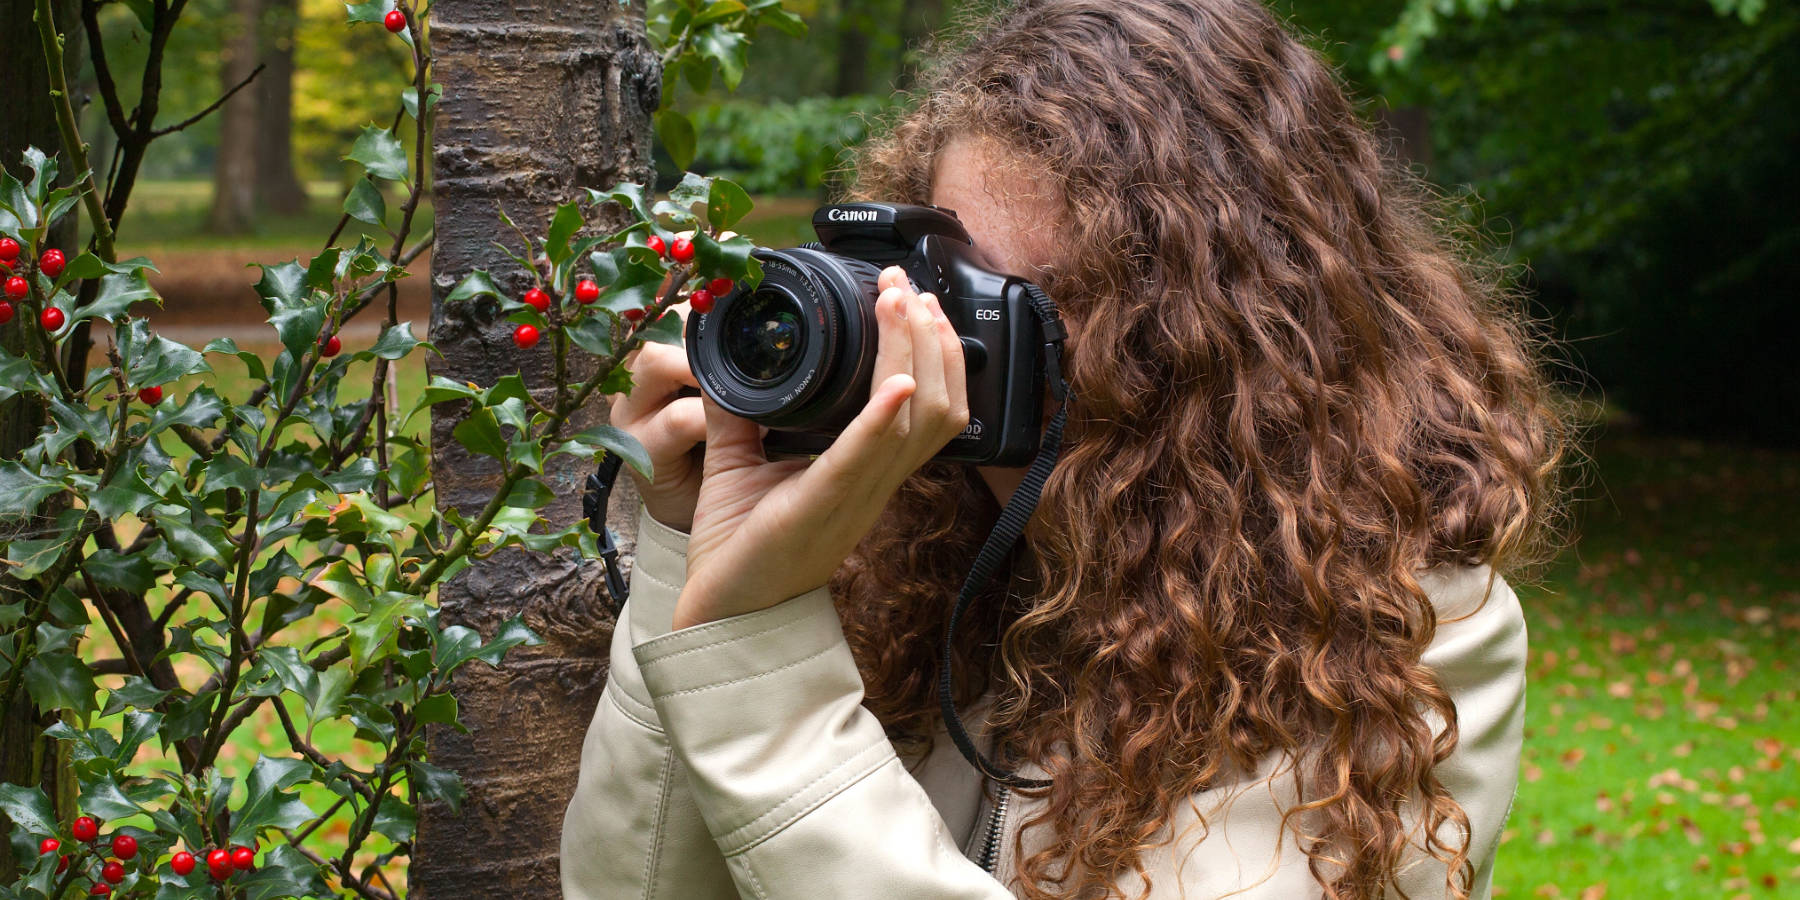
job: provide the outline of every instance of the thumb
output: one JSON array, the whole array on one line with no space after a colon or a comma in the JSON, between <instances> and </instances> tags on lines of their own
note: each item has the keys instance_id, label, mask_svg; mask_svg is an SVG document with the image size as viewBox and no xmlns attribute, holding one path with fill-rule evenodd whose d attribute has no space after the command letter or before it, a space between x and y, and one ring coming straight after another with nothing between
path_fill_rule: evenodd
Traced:
<instances>
[{"instance_id":1,"label":"thumb","mask_svg":"<svg viewBox=\"0 0 1800 900\"><path fill-rule=\"evenodd\" d=\"M703 397L706 426L706 438L703 477L708 477L718 472L762 464L767 461L762 445L761 431L755 422L736 416L725 410L708 397Z\"/></svg>"}]
</instances>

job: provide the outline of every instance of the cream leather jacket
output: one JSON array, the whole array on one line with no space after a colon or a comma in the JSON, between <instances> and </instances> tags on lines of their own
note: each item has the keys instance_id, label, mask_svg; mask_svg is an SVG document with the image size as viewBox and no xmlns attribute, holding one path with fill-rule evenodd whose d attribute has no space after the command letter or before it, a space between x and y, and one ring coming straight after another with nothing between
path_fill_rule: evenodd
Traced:
<instances>
[{"instance_id":1,"label":"cream leather jacket","mask_svg":"<svg viewBox=\"0 0 1800 900\"><path fill-rule=\"evenodd\" d=\"M944 736L920 765L900 760L876 718L861 706L863 686L826 589L817 590L762 611L670 633L673 610L685 573L686 537L641 514L631 596L612 641L610 676L584 742L579 780L562 829L561 886L570 900L762 898L1011 898L1015 867L1013 834L1034 811L1023 797L989 789ZM1439 675L1457 706L1461 741L1437 774L1469 815L1475 898L1488 898L1494 854L1515 790L1522 735L1526 631L1518 601L1506 583L1482 567L1424 573L1441 625L1423 661ZM1273 759L1255 776L1197 794L1172 824L1176 838L1145 858L1153 898L1313 898L1321 895L1296 837L1279 829L1280 812L1297 799L1293 779ZM1445 896L1444 868L1418 852L1400 877L1413 898ZM1042 827L1024 835L1028 854L1050 839ZM1126 897L1139 896L1144 884L1135 875L1120 884Z\"/></svg>"}]
</instances>

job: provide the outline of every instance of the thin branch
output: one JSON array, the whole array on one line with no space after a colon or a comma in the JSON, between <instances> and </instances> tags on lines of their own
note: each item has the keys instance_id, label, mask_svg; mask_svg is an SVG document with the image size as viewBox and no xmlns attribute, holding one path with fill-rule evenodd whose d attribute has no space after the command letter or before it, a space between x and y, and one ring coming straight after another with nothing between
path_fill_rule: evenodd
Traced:
<instances>
[{"instance_id":1,"label":"thin branch","mask_svg":"<svg viewBox=\"0 0 1800 900\"><path fill-rule=\"evenodd\" d=\"M174 125L165 128L152 130L149 134L152 139L180 131L198 122L221 107L234 95L249 84L266 68L266 64L260 64L243 80L228 90L220 97L201 111Z\"/></svg>"},{"instance_id":2,"label":"thin branch","mask_svg":"<svg viewBox=\"0 0 1800 900\"><path fill-rule=\"evenodd\" d=\"M81 141L65 75L61 36L56 29L49 0L36 0L36 20L46 63L61 141L75 171L81 173L80 194L89 214L94 242L101 258L107 262L117 262L111 225L102 208L100 196L88 159L86 145Z\"/></svg>"}]
</instances>

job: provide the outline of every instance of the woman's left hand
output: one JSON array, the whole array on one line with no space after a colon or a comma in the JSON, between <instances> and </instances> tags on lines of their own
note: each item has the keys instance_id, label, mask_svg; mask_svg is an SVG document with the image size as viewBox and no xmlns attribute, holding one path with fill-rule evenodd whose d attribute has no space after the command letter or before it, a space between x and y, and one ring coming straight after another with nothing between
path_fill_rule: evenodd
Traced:
<instances>
[{"instance_id":1,"label":"woman's left hand","mask_svg":"<svg viewBox=\"0 0 1800 900\"><path fill-rule=\"evenodd\" d=\"M868 404L817 459L769 461L763 453L761 431L754 422L729 415L709 400L705 404L707 435L701 487L688 547L688 576L674 613L674 629L761 610L824 585L867 533L901 483L961 431L969 420L961 342L933 296L915 294L902 270L892 266L881 273L875 309L879 332L879 347Z\"/></svg>"}]
</instances>

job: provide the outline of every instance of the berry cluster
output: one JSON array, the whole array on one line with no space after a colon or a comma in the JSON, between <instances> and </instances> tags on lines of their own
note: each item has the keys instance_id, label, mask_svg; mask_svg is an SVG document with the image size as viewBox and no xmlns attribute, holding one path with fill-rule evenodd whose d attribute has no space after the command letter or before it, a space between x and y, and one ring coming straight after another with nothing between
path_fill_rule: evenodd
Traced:
<instances>
[{"instance_id":1,"label":"berry cluster","mask_svg":"<svg viewBox=\"0 0 1800 900\"><path fill-rule=\"evenodd\" d=\"M70 834L78 844L71 853L65 853L63 841L55 837L41 838L38 847L40 856L59 854L56 871L58 875L66 874L72 862L81 867L86 856L100 863L97 871L84 866L82 871L92 883L88 894L95 896L111 895L113 887L124 881L129 873L125 865L139 855L138 839L129 833L114 832L106 842L101 839L101 823L93 817L84 815L76 818L70 825ZM238 872L249 872L256 868L256 851L252 846L235 845L203 851L209 874L215 881L225 881ZM185 877L195 871L199 857L186 849L172 853L168 863L169 871Z\"/></svg>"},{"instance_id":2,"label":"berry cluster","mask_svg":"<svg viewBox=\"0 0 1800 900\"><path fill-rule=\"evenodd\" d=\"M689 237L677 237L671 244L658 235L652 234L645 239L645 245L660 257L684 266L691 263L696 255L695 245ZM706 285L692 291L688 298L692 310L701 314L710 312L716 299L732 290L734 283L730 278L714 278ZM554 303L552 296L542 288L534 286L525 292L520 301L541 313L548 313ZM583 279L576 284L573 293L575 300L583 307L598 301L603 289L592 279ZM516 325L513 334L514 344L522 349L530 349L540 342L542 335L539 328L529 323ZM635 325L643 320L650 308L633 308L622 311L620 315L628 324Z\"/></svg>"},{"instance_id":3,"label":"berry cluster","mask_svg":"<svg viewBox=\"0 0 1800 900\"><path fill-rule=\"evenodd\" d=\"M31 284L24 272L24 267L30 263L20 263L23 247L13 237L0 237L0 276L4 276L3 295L0 299L0 325L11 322L16 312L14 304L24 300L31 294ZM61 275L66 266L66 258L61 250L52 248L44 251L39 257L36 264L37 271L50 278L54 279ZM66 314L56 307L46 307L39 314L40 325L47 331L55 334L66 323Z\"/></svg>"}]
</instances>

